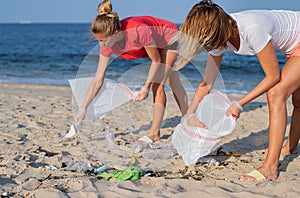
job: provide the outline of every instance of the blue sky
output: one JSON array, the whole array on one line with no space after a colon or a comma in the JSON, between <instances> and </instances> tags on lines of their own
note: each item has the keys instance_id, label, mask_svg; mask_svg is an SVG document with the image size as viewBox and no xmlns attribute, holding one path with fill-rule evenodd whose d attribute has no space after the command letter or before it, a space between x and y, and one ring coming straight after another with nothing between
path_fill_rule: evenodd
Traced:
<instances>
[{"instance_id":1,"label":"blue sky","mask_svg":"<svg viewBox=\"0 0 300 198\"><path fill-rule=\"evenodd\" d=\"M97 14L96 10L100 0L0 0L0 23L17 23L24 20L28 20L37 23L62 22L85 22L90 23ZM111 0L115 11L117 11L121 18L134 15L150 15L163 18L177 23L181 23L193 5L199 1L197 0ZM300 10L300 0L288 0L284 1L280 0L215 0L216 3L223 7L228 12L234 12L247 9L283 9Z\"/></svg>"}]
</instances>

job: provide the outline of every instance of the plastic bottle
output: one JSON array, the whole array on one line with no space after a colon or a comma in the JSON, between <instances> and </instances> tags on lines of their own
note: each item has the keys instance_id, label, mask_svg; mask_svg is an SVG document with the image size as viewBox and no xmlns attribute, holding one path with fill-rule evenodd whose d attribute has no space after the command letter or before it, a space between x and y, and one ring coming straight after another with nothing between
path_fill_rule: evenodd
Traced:
<instances>
[{"instance_id":1,"label":"plastic bottle","mask_svg":"<svg viewBox=\"0 0 300 198\"><path fill-rule=\"evenodd\" d=\"M115 140L115 136L113 132L111 131L109 126L106 126L105 130L106 136L107 147L110 148L115 148L116 146Z\"/></svg>"},{"instance_id":2,"label":"plastic bottle","mask_svg":"<svg viewBox=\"0 0 300 198\"><path fill-rule=\"evenodd\" d=\"M138 141L132 146L132 150L134 154L141 152L148 148L148 145L145 143Z\"/></svg>"},{"instance_id":3,"label":"plastic bottle","mask_svg":"<svg viewBox=\"0 0 300 198\"><path fill-rule=\"evenodd\" d=\"M79 162L69 161L67 164L66 170L71 171L85 172L87 170L91 168L91 167L90 163Z\"/></svg>"},{"instance_id":4,"label":"plastic bottle","mask_svg":"<svg viewBox=\"0 0 300 198\"><path fill-rule=\"evenodd\" d=\"M197 162L202 163L206 163L213 166L219 166L220 164L220 162L215 159L211 157L202 157L198 159Z\"/></svg>"},{"instance_id":5,"label":"plastic bottle","mask_svg":"<svg viewBox=\"0 0 300 198\"><path fill-rule=\"evenodd\" d=\"M93 173L97 174L105 171L106 169L107 171L107 165L105 164L103 165L98 168L93 170Z\"/></svg>"}]
</instances>

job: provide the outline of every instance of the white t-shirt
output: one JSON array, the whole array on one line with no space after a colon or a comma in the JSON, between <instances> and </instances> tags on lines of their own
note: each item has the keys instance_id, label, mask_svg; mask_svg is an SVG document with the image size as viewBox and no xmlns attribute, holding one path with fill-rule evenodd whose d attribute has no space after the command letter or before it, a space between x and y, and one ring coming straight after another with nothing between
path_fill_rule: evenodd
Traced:
<instances>
[{"instance_id":1,"label":"white t-shirt","mask_svg":"<svg viewBox=\"0 0 300 198\"><path fill-rule=\"evenodd\" d=\"M231 14L229 15L236 21L239 30L240 42L240 47L238 50L229 42L227 42L228 47L222 50L216 49L209 52L211 54L215 56L221 55L225 51L233 51L237 54L244 55L254 55L260 52L267 44L271 40L275 50L280 50L284 53L287 54L291 52L293 48L297 46L300 42L300 12L291 11L285 10L249 10Z\"/></svg>"}]
</instances>

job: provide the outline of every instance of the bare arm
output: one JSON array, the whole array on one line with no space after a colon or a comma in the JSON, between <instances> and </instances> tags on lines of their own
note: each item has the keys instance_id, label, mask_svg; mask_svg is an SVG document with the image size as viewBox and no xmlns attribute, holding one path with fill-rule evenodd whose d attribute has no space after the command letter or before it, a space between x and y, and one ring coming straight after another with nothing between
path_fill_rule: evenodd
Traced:
<instances>
[{"instance_id":1,"label":"bare arm","mask_svg":"<svg viewBox=\"0 0 300 198\"><path fill-rule=\"evenodd\" d=\"M161 57L159 52L156 47L151 45L152 46L146 46L145 49L148 55L152 62L149 70L146 84L147 88L149 88L151 87L147 85L150 83L155 82L159 80L159 79L157 75L159 74L157 73L159 69L161 61Z\"/></svg>"},{"instance_id":2,"label":"bare arm","mask_svg":"<svg viewBox=\"0 0 300 198\"><path fill-rule=\"evenodd\" d=\"M265 74L265 78L253 89L247 94L238 101L238 105L231 105L227 111L226 114L227 115L233 114L238 115L241 109L239 109L239 105L243 106L270 89L280 81L280 70L277 58L274 47L273 46L271 40L264 48L264 49L257 54L260 64Z\"/></svg>"},{"instance_id":3,"label":"bare arm","mask_svg":"<svg viewBox=\"0 0 300 198\"><path fill-rule=\"evenodd\" d=\"M222 55L220 56L213 56L208 53L208 58L206 66L206 69L202 79L198 85L192 101L187 112L187 114L190 114L195 112L198 106L198 105L205 95L206 95L210 92L218 74L222 59Z\"/></svg>"},{"instance_id":4,"label":"bare arm","mask_svg":"<svg viewBox=\"0 0 300 198\"><path fill-rule=\"evenodd\" d=\"M156 47L153 45L149 45L151 46L146 46L145 49L148 55L152 62L149 70L146 82L144 86L139 94L136 99L137 101L141 101L143 100L147 97L148 93L146 90L146 92L144 91L143 93L143 89L146 89L144 90L150 89L152 82L159 83L163 82L164 76L164 72L166 71L161 72L160 68L161 58L160 54Z\"/></svg>"},{"instance_id":5,"label":"bare arm","mask_svg":"<svg viewBox=\"0 0 300 198\"><path fill-rule=\"evenodd\" d=\"M86 110L88 106L94 98L98 93L102 86L106 72L109 59L109 57L107 57L100 55L98 66L96 73L90 85L84 102L82 106L82 109Z\"/></svg>"},{"instance_id":6,"label":"bare arm","mask_svg":"<svg viewBox=\"0 0 300 198\"><path fill-rule=\"evenodd\" d=\"M280 70L277 57L273 46L271 40L265 47L262 51L257 54L260 64L265 74L265 78L251 91L249 93L239 100L239 104L242 105L246 104L252 100L259 96L271 88L275 85L280 81Z\"/></svg>"},{"instance_id":7,"label":"bare arm","mask_svg":"<svg viewBox=\"0 0 300 198\"><path fill-rule=\"evenodd\" d=\"M100 55L97 70L95 76L91 82L91 83L88 89L84 102L81 107L80 111L77 114L75 118L75 122L78 126L81 123L85 116L85 112L91 102L95 97L97 95L103 84L104 79L108 64L110 57L107 57Z\"/></svg>"}]
</instances>

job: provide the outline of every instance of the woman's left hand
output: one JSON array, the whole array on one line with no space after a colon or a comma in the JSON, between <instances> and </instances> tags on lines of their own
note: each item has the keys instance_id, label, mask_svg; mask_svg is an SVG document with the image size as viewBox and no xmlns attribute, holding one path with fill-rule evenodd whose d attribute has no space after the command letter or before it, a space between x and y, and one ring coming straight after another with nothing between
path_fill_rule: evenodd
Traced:
<instances>
[{"instance_id":1,"label":"woman's left hand","mask_svg":"<svg viewBox=\"0 0 300 198\"><path fill-rule=\"evenodd\" d=\"M240 112L242 109L242 107L235 101L236 102L232 102L230 106L227 110L226 112L226 116L230 116L231 115L236 117L237 119L239 116Z\"/></svg>"}]
</instances>

